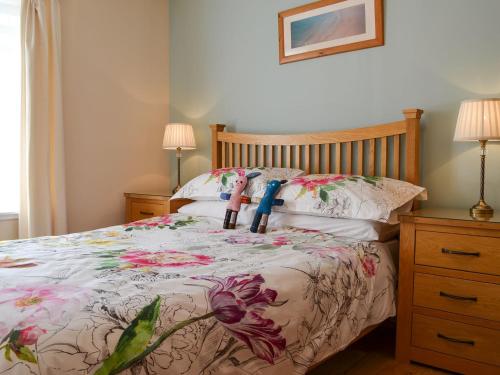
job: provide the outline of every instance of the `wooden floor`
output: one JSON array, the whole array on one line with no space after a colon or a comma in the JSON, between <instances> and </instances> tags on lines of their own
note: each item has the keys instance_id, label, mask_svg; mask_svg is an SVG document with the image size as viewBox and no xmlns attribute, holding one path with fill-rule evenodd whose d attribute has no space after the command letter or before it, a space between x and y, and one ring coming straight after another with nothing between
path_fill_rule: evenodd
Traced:
<instances>
[{"instance_id":1,"label":"wooden floor","mask_svg":"<svg viewBox=\"0 0 500 375\"><path fill-rule=\"evenodd\" d=\"M308 375L413 375L446 375L451 373L416 364L406 365L397 363L394 358L395 338L395 323L390 321L385 323L344 351L339 353L322 365L311 371Z\"/></svg>"}]
</instances>

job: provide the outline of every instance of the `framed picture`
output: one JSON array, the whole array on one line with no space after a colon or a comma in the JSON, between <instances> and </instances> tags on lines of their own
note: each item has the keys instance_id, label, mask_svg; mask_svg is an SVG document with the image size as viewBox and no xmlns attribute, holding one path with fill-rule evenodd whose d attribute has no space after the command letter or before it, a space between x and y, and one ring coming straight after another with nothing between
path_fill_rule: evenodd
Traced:
<instances>
[{"instance_id":1,"label":"framed picture","mask_svg":"<svg viewBox=\"0 0 500 375\"><path fill-rule=\"evenodd\" d=\"M383 0L322 0L313 3L280 12L278 16L279 30L279 54L280 64L366 48L384 45L383 28Z\"/></svg>"}]
</instances>

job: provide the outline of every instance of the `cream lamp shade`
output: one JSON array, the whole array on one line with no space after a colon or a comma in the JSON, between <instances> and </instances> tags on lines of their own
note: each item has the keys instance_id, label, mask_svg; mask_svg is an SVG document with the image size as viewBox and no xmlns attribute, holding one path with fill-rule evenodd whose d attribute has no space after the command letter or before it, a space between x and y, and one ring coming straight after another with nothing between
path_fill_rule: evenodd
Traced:
<instances>
[{"instance_id":1,"label":"cream lamp shade","mask_svg":"<svg viewBox=\"0 0 500 375\"><path fill-rule=\"evenodd\" d=\"M192 126L188 124L174 123L166 125L165 130L163 141L163 149L172 150L176 150L179 148L183 150L191 150L196 149L196 144L195 140Z\"/></svg>"},{"instance_id":2,"label":"cream lamp shade","mask_svg":"<svg viewBox=\"0 0 500 375\"><path fill-rule=\"evenodd\" d=\"M462 102L460 108L456 126L454 141L479 141L483 140L494 141L500 141L500 98L494 99L487 99L467 100Z\"/></svg>"}]
</instances>

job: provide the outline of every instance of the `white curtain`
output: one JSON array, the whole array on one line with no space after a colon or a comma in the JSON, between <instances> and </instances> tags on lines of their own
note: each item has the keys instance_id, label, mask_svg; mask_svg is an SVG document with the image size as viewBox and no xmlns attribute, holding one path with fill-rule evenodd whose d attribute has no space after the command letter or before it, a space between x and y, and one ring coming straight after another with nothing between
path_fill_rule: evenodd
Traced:
<instances>
[{"instance_id":1,"label":"white curtain","mask_svg":"<svg viewBox=\"0 0 500 375\"><path fill-rule=\"evenodd\" d=\"M21 174L21 203L19 221L20 238L67 233L66 215L63 136L61 84L61 41L59 0L22 0L21 23L22 61L22 85Z\"/></svg>"}]
</instances>

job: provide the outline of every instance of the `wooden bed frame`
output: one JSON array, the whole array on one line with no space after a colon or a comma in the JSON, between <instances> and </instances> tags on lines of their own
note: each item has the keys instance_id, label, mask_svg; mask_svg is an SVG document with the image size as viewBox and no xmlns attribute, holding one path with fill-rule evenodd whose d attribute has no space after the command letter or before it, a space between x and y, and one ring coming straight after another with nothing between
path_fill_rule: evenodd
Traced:
<instances>
[{"instance_id":1,"label":"wooden bed frame","mask_svg":"<svg viewBox=\"0 0 500 375\"><path fill-rule=\"evenodd\" d=\"M220 124L210 125L212 145L212 169L235 167L277 167L300 168L308 173L337 173L365 175L371 176L375 175L405 180L418 185L420 181L420 120L423 110L419 109L403 109L404 120L362 128L339 131L284 135L246 134L242 133L224 132L225 125ZM192 201L188 199L170 200L170 213L175 213L180 207ZM381 325L377 324L365 328L350 344L354 343ZM310 370L329 360L332 357L328 357L313 366Z\"/></svg>"},{"instance_id":2,"label":"wooden bed frame","mask_svg":"<svg viewBox=\"0 0 500 375\"><path fill-rule=\"evenodd\" d=\"M212 169L234 167L277 167L300 168L308 173L327 173L387 176L397 179L403 179L414 184L419 184L420 159L419 155L420 145L420 120L423 110L419 109L403 109L404 119L394 122L362 128L338 131L283 135L251 134L224 132L225 125L219 124L211 125ZM170 213L175 213L180 207L191 202L187 199L170 200Z\"/></svg>"}]
</instances>

